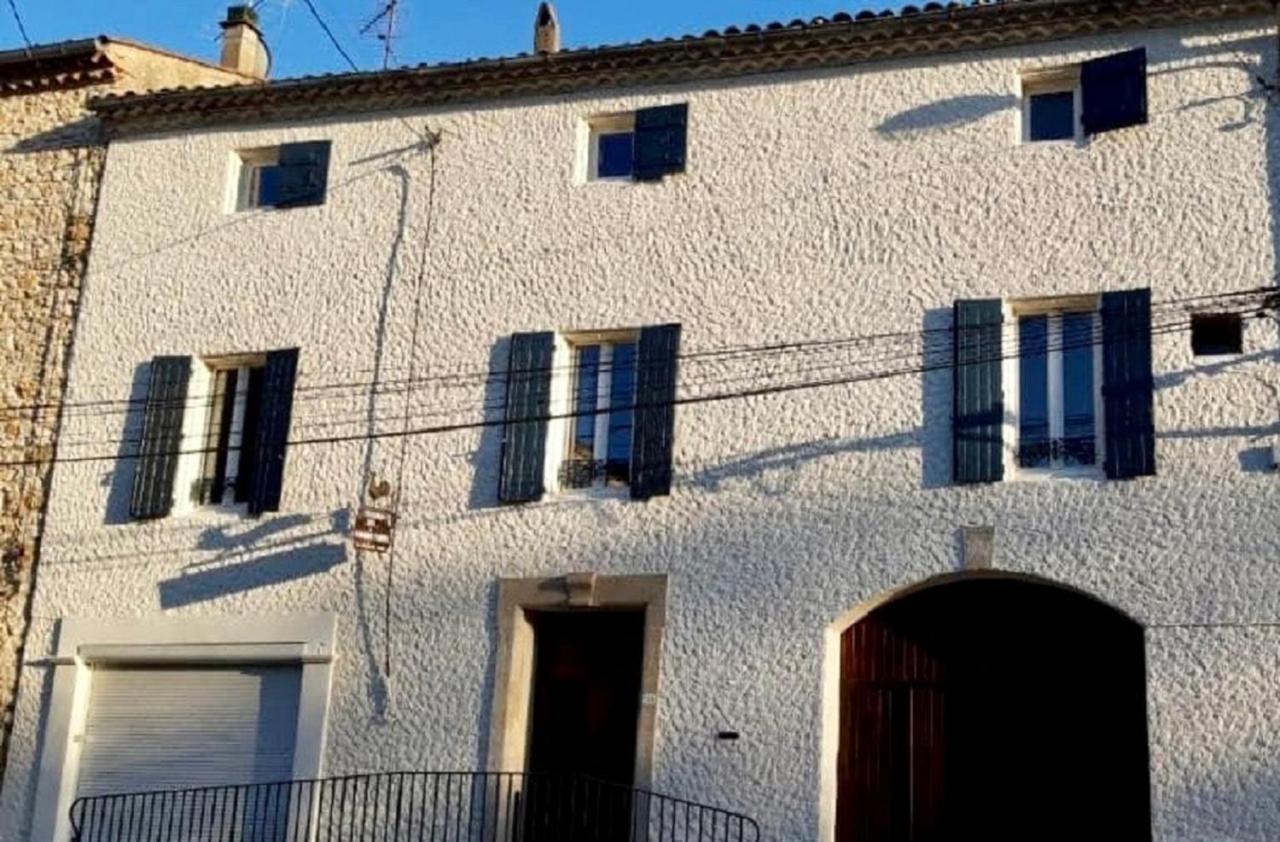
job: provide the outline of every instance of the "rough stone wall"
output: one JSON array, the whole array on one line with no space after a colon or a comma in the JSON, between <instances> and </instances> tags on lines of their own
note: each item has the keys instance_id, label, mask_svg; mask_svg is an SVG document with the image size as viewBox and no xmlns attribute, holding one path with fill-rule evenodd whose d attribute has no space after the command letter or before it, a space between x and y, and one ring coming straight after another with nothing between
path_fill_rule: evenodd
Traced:
<instances>
[{"instance_id":1,"label":"rough stone wall","mask_svg":"<svg viewBox=\"0 0 1280 842\"><path fill-rule=\"evenodd\" d=\"M368 466L392 476L402 442L367 445L360 435L399 429L404 389L368 394L375 367L389 380L405 376L415 279L426 254L419 375L437 378L414 395L413 427L500 418L503 389L484 374L505 367L506 337L519 330L608 328L681 321L685 351L903 331L902 343L785 357L736 369L685 360L684 394L849 372L873 356L875 370L915 361L927 332L947 329L954 298L1043 296L1150 286L1157 302L1263 286L1276 276L1277 113L1254 77L1276 78L1275 26L1262 21L1147 31L778 77L404 113L408 123L444 132L434 171L400 120L381 115L134 138L111 146L71 378L62 454L109 459L57 465L11 759L0 801L0 837L26 839L40 778L65 760L42 746L60 618L263 617L323 610L339 618L324 772L485 767L492 701L495 579L594 570L603 574L666 573L670 582L655 743L655 789L752 813L769 841L819 840L831 811L823 795L833 764L828 637L856 607L959 567L956 534L963 525L995 525L995 567L1076 587L1122 610L1147 627L1153 813L1160 842L1263 842L1280 837L1280 668L1274 624L1280 620L1280 484L1265 451L1278 434L1275 322L1251 320L1243 356L1210 361L1192 356L1186 332L1162 334L1155 343L1158 476L1123 483L1084 478L957 488L950 483L950 372L942 369L831 388L679 408L673 495L647 502L562 495L519 508L496 506L500 430L481 427L409 440L390 627L383 626L386 559L353 557L346 533ZM118 402L141 396L153 354L211 355L296 346L302 349L292 439L358 438L290 448L281 512L259 519L215 509L144 523L127 522L130 462L137 417ZM1018 79L1025 68L1073 62L1140 45L1149 48L1151 123L1076 144L1018 145ZM573 183L578 128L586 117L674 101L690 102L689 172L655 185ZM322 207L234 215L226 213L227 160L234 149L324 138L333 140L328 199ZM389 638L393 674L381 671Z\"/></svg>"},{"instance_id":2,"label":"rough stone wall","mask_svg":"<svg viewBox=\"0 0 1280 842\"><path fill-rule=\"evenodd\" d=\"M62 395L65 354L71 335L104 150L99 142L97 126L83 107L87 96L107 89L101 86L0 99L0 362L0 438L4 462L34 461L34 465L0 465L0 708L3 712L3 734L0 738L0 768L6 752L18 663L25 632L27 608L49 467L40 460L49 456L59 414L55 405Z\"/></svg>"},{"instance_id":3,"label":"rough stone wall","mask_svg":"<svg viewBox=\"0 0 1280 842\"><path fill-rule=\"evenodd\" d=\"M59 418L58 404L63 394L65 366L93 224L93 216L105 152L98 123L85 106L92 96L173 85L213 84L244 81L238 75L129 45L111 44L109 49L120 74L114 83L0 98L0 463L29 463L0 465L0 774L5 766L18 664L27 625L27 612L49 473L48 462Z\"/></svg>"}]
</instances>

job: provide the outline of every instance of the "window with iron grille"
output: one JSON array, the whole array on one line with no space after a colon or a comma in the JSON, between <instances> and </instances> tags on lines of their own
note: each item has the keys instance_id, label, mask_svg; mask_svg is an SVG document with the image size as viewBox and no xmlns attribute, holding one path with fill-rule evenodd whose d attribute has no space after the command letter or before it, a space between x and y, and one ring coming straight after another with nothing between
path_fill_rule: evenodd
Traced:
<instances>
[{"instance_id":1,"label":"window with iron grille","mask_svg":"<svg viewBox=\"0 0 1280 842\"><path fill-rule=\"evenodd\" d=\"M1062 309L1025 313L1017 317L1017 377L1016 400L1011 402L1016 417L1017 465L1021 470L1042 471L1092 469L1099 465L1101 448L1101 345L1099 316L1095 309Z\"/></svg>"}]
</instances>

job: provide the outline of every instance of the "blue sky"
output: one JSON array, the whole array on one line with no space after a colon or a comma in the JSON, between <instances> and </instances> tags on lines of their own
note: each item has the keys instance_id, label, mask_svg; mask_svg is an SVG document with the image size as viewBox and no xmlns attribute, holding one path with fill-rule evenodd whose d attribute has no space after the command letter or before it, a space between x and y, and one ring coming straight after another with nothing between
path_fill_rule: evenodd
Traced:
<instances>
[{"instance_id":1,"label":"blue sky","mask_svg":"<svg viewBox=\"0 0 1280 842\"><path fill-rule=\"evenodd\" d=\"M557 4L566 46L584 46L691 33L737 24L823 15L883 4L816 0L559 0ZM125 36L203 58L217 57L218 24L232 0L16 0L32 41L42 43L99 34ZM401 0L396 55L399 64L512 54L530 49L537 0ZM344 70L347 66L332 49L302 0L262 0L263 27L275 54L274 77ZM360 36L361 26L379 10L384 0L312 0L357 63L368 70L381 66L382 46L372 34ZM0 28L5 46L20 46L20 37L6 4L0 4Z\"/></svg>"}]
</instances>

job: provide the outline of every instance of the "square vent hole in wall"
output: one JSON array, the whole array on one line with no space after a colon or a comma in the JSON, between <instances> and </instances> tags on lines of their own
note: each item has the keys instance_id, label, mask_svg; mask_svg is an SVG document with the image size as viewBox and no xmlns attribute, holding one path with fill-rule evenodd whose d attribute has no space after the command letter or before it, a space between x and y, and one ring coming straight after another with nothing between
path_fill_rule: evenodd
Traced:
<instances>
[{"instance_id":1,"label":"square vent hole in wall","mask_svg":"<svg viewBox=\"0 0 1280 842\"><path fill-rule=\"evenodd\" d=\"M312 141L239 150L234 154L231 210L280 209L325 204L330 147L329 141Z\"/></svg>"},{"instance_id":2,"label":"square vent hole in wall","mask_svg":"<svg viewBox=\"0 0 1280 842\"><path fill-rule=\"evenodd\" d=\"M1243 320L1241 315L1236 313L1218 314L1206 314L1194 314L1191 319L1191 338L1193 354L1197 356L1211 356L1243 353Z\"/></svg>"}]
</instances>

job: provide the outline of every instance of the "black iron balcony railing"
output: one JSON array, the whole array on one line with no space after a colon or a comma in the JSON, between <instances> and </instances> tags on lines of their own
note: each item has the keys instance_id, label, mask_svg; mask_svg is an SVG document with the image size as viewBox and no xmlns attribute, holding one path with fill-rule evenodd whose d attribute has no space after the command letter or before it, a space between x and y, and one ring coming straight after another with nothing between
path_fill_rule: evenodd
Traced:
<instances>
[{"instance_id":1,"label":"black iron balcony railing","mask_svg":"<svg viewBox=\"0 0 1280 842\"><path fill-rule=\"evenodd\" d=\"M736 813L650 792L582 777L527 773L465 772L398 772L274 783L96 796L75 800L70 816L74 842L357 842L668 842L759 842L759 829L753 820Z\"/></svg>"}]
</instances>

